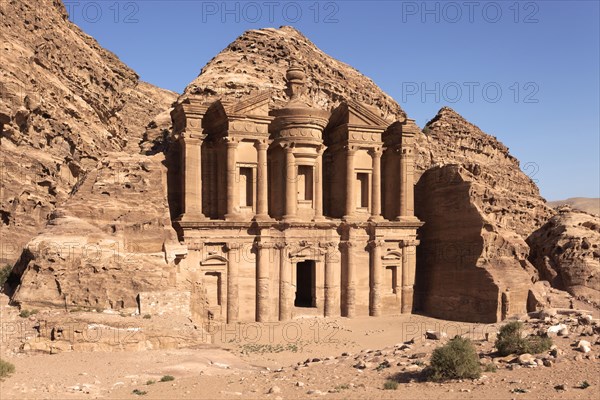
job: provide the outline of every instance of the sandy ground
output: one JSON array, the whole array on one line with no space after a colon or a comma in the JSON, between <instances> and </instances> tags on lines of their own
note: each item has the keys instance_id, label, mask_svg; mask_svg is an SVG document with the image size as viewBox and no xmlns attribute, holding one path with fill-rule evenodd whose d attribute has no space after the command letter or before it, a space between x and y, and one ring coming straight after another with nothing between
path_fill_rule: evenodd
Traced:
<instances>
[{"instance_id":1,"label":"sandy ground","mask_svg":"<svg viewBox=\"0 0 600 400\"><path fill-rule=\"evenodd\" d=\"M425 330L430 329L446 332L450 336L460 333L474 340L478 350L485 355L492 351L493 344L482 340L487 332L496 332L498 325L469 324L443 321L414 315L348 319L298 319L287 323L223 325L215 324L205 328L212 334L213 344L187 349L137 352L33 354L21 354L2 356L16 365L16 372L0 384L1 399L138 398L160 399L169 398L209 399L242 398L321 398L346 399L396 398L549 399L600 399L600 363L597 344L588 360L570 346L577 337L556 338L555 342L565 353L552 367L519 367L512 370L502 367L495 372L484 372L482 379L440 383L419 382L418 372L403 371L414 359L415 354L426 362L432 350L441 343L423 338ZM362 370L353 367L357 355L374 356L375 365ZM398 351L394 346L414 338L415 342L409 350ZM389 378L399 382L397 390L383 390L383 385ZM384 359L393 360L390 368L376 369L377 363ZM163 375L172 375L176 380L169 382L158 382ZM583 380L592 385L586 389L576 388ZM565 385L566 392L554 389L559 384ZM380 357L373 350L384 349ZM147 385L148 380L158 381Z\"/></svg>"}]
</instances>

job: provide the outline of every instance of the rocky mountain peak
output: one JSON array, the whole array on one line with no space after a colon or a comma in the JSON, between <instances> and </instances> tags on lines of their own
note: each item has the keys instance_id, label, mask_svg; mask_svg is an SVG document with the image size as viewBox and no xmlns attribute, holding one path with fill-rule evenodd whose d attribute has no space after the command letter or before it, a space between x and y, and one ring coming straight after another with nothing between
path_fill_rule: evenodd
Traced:
<instances>
[{"instance_id":1,"label":"rocky mountain peak","mask_svg":"<svg viewBox=\"0 0 600 400\"><path fill-rule=\"evenodd\" d=\"M428 122L423 130L425 134L433 136L437 139L451 144L464 139L470 141L473 146L478 146L483 150L484 147L488 147L488 149L503 155L505 160L510 163L515 163L518 165L516 158L509 154L509 149L495 137L485 133L477 126L468 121L461 115L450 107L444 106L438 112L435 117Z\"/></svg>"},{"instance_id":2,"label":"rocky mountain peak","mask_svg":"<svg viewBox=\"0 0 600 400\"><path fill-rule=\"evenodd\" d=\"M184 92L183 99L191 94L201 95L207 98L216 97L226 97L230 100L240 99L253 92L268 90L272 92L272 100L275 107L281 107L287 102L286 89L286 74L291 62L296 62L306 73L306 97L319 108L333 109L345 98L352 99L376 107L381 116L391 122L398 119L404 119L406 115L399 105L370 79L361 74L358 70L326 54L294 27L284 26L278 29L268 28L246 31L210 61L201 71L200 75L188 85Z\"/></svg>"}]
</instances>

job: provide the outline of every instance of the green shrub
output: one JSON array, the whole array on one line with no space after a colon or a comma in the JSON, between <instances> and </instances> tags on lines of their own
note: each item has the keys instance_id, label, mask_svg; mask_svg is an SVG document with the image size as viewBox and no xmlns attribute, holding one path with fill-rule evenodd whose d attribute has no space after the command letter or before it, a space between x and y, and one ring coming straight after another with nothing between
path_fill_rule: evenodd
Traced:
<instances>
[{"instance_id":1,"label":"green shrub","mask_svg":"<svg viewBox=\"0 0 600 400\"><path fill-rule=\"evenodd\" d=\"M19 314L20 317L23 318L27 318L30 316L32 316L38 313L38 311L34 309L35 310L32 310L22 309Z\"/></svg>"},{"instance_id":2,"label":"green shrub","mask_svg":"<svg viewBox=\"0 0 600 400\"><path fill-rule=\"evenodd\" d=\"M143 317L143 319L150 319L153 317L149 314L145 314Z\"/></svg>"},{"instance_id":3,"label":"green shrub","mask_svg":"<svg viewBox=\"0 0 600 400\"><path fill-rule=\"evenodd\" d=\"M148 392L137 389L134 389L132 392L133 394L141 396L144 395L148 394L146 393Z\"/></svg>"},{"instance_id":4,"label":"green shrub","mask_svg":"<svg viewBox=\"0 0 600 400\"><path fill-rule=\"evenodd\" d=\"M507 324L501 328L496 341L495 346L501 356L507 356L513 354L519 355L524 353L537 354L541 353L550 349L553 343L550 337L532 336L524 338L522 337L523 325L521 321L515 321Z\"/></svg>"},{"instance_id":5,"label":"green shrub","mask_svg":"<svg viewBox=\"0 0 600 400\"><path fill-rule=\"evenodd\" d=\"M497 366L493 362L489 362L491 363L486 364L484 370L486 372L497 372Z\"/></svg>"},{"instance_id":6,"label":"green shrub","mask_svg":"<svg viewBox=\"0 0 600 400\"><path fill-rule=\"evenodd\" d=\"M8 265L6 265L0 269L0 293L3 292L3 288L12 270L12 266L7 264Z\"/></svg>"},{"instance_id":7,"label":"green shrub","mask_svg":"<svg viewBox=\"0 0 600 400\"><path fill-rule=\"evenodd\" d=\"M156 381L154 380L148 380L146 383L146 385L151 385L156 383Z\"/></svg>"},{"instance_id":8,"label":"green shrub","mask_svg":"<svg viewBox=\"0 0 600 400\"><path fill-rule=\"evenodd\" d=\"M392 380L388 380L384 383L384 387L383 385L384 390L397 390L398 386L398 384L396 381Z\"/></svg>"},{"instance_id":9,"label":"green shrub","mask_svg":"<svg viewBox=\"0 0 600 400\"><path fill-rule=\"evenodd\" d=\"M15 369L14 365L9 362L0 359L0 378L4 378L8 376L13 373L14 373Z\"/></svg>"},{"instance_id":10,"label":"green shrub","mask_svg":"<svg viewBox=\"0 0 600 400\"><path fill-rule=\"evenodd\" d=\"M176 379L172 376L170 375L167 375L163 376L160 380L160 382L167 382L175 380Z\"/></svg>"},{"instance_id":11,"label":"green shrub","mask_svg":"<svg viewBox=\"0 0 600 400\"><path fill-rule=\"evenodd\" d=\"M466 379L464 378L474 379L480 377L481 373L481 368L478 355L470 340L462 337L456 336L445 345L434 350L431 359L430 367L426 368L426 375L429 380L440 381L452 379Z\"/></svg>"}]
</instances>

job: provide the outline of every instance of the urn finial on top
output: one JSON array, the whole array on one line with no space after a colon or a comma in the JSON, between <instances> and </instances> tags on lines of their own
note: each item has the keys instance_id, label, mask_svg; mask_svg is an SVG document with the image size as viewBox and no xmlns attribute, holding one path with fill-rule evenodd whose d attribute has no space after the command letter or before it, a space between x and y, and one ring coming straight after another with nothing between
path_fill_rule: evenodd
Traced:
<instances>
[{"instance_id":1,"label":"urn finial on top","mask_svg":"<svg viewBox=\"0 0 600 400\"><path fill-rule=\"evenodd\" d=\"M286 77L289 95L292 100L298 98L302 94L304 90L305 82L306 75L303 68L300 66L296 60L292 60L288 69L286 73Z\"/></svg>"}]
</instances>

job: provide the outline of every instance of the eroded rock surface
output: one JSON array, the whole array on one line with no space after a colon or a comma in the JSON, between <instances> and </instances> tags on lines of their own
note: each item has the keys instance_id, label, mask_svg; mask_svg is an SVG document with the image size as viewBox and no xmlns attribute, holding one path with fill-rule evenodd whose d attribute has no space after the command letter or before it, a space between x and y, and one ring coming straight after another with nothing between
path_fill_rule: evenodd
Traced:
<instances>
[{"instance_id":1,"label":"eroded rock surface","mask_svg":"<svg viewBox=\"0 0 600 400\"><path fill-rule=\"evenodd\" d=\"M552 286L559 289L566 290L573 295L582 297L599 305L600 301L600 218L595 215L573 210L568 207L562 207L557 214L539 229L532 233L527 241L531 248L530 260L539 272L540 278L551 282Z\"/></svg>"},{"instance_id":2,"label":"eroded rock surface","mask_svg":"<svg viewBox=\"0 0 600 400\"><path fill-rule=\"evenodd\" d=\"M137 75L70 22L61 3L45 0L33 4L14 0L2 9L3 61L0 118L2 125L2 161L7 178L2 180L2 244L12 246L1 255L6 262L18 258L21 248L41 229L50 215L50 223L29 247L49 242L90 244L104 249L138 242L143 260L132 267L114 259L91 263L80 257L72 264L51 252L36 254L27 249L17 267L26 273L16 295L21 301L51 304L78 304L105 307L132 307L135 293L179 285L170 273L177 244L166 244L173 238L163 194L151 185L159 185L155 174L163 173L160 155L146 163L143 156L132 156L140 152L155 154L165 151L170 122L168 109L175 95L139 81ZM519 168L519 163L500 142L475 127L449 108L443 108L417 139L417 216L426 223L421 234L421 251L428 255L419 259L420 277L428 280L422 305L427 311L436 308L438 317L494 322L508 314L525 312L529 284L537 278L537 270L528 262L529 248L524 240L553 214L539 195L537 187ZM179 100L191 95L236 100L259 90L272 90L275 104L285 102L284 74L293 58L307 71L308 98L321 108L332 109L346 97L369 104L386 120L405 119L405 113L395 101L355 69L326 55L294 28L249 30L208 63ZM113 174L121 157L134 157L132 173L146 183L116 187L101 178L103 171ZM118 279L120 288L105 287Z\"/></svg>"},{"instance_id":3,"label":"eroded rock surface","mask_svg":"<svg viewBox=\"0 0 600 400\"><path fill-rule=\"evenodd\" d=\"M397 103L371 80L352 67L331 57L319 49L301 33L293 27L284 26L279 29L268 28L248 31L243 34L215 57L203 68L200 74L184 91L184 96L191 94L198 94L208 97L225 97L230 100L240 99L252 92L268 90L273 91L274 106L280 108L287 102L285 94L285 75L291 60L297 60L307 75L306 96L317 108L332 109L345 97L373 106L381 116L392 121L396 118L402 118L406 115Z\"/></svg>"},{"instance_id":4,"label":"eroded rock surface","mask_svg":"<svg viewBox=\"0 0 600 400\"><path fill-rule=\"evenodd\" d=\"M80 306L101 309L137 309L137 293L163 290L175 284L174 267L175 254L167 249L176 249L178 242L169 217L165 187L166 171L162 164L163 155L149 156L114 153L99 162L97 169L91 170L79 181L68 201L52 213L48 224L40 235L31 240L13 272L22 278L12 298L23 307L49 306L67 308Z\"/></svg>"},{"instance_id":5,"label":"eroded rock surface","mask_svg":"<svg viewBox=\"0 0 600 400\"><path fill-rule=\"evenodd\" d=\"M137 74L68 20L66 10L62 2L54 0L26 1L3 1L0 7L0 23L2 68L0 74L1 185L0 206L0 237L2 244L0 262L13 264L20 255L27 242L43 227L52 211L67 200L71 191L86 171L96 168L98 162L110 152L126 151L132 154L139 153L146 126L153 116L168 108L175 98L175 94L140 81Z\"/></svg>"},{"instance_id":6,"label":"eroded rock surface","mask_svg":"<svg viewBox=\"0 0 600 400\"><path fill-rule=\"evenodd\" d=\"M520 170L519 163L498 140L468 122L450 108L444 107L433 120L426 125L422 139L418 167L423 173L417 184L415 194L415 214L426 223L420 230L421 244L418 249L417 285L420 301L418 306L426 313L437 317L471 321L496 321L515 313L525 313L530 285L537 277L536 269L528 262L529 248L524 239L553 213L546 205L534 182Z\"/></svg>"}]
</instances>

